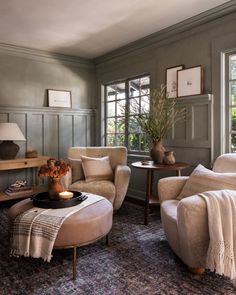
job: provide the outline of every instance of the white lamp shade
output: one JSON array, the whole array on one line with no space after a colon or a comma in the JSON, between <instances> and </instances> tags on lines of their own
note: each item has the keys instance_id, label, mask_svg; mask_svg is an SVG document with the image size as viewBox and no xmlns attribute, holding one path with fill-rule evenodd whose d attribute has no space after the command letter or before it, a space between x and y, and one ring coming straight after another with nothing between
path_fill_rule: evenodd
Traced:
<instances>
[{"instance_id":1,"label":"white lamp shade","mask_svg":"<svg viewBox=\"0 0 236 295\"><path fill-rule=\"evenodd\" d=\"M25 137L24 136L20 129L16 123L0 123L0 141L13 141L17 140L22 141L26 141Z\"/></svg>"}]
</instances>

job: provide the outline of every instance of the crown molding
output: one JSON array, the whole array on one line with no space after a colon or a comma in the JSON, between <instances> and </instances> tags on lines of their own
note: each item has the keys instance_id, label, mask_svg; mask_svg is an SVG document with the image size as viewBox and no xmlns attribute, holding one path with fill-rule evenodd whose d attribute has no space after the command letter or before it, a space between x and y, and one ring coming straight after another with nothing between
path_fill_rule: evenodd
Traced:
<instances>
[{"instance_id":1,"label":"crown molding","mask_svg":"<svg viewBox=\"0 0 236 295\"><path fill-rule=\"evenodd\" d=\"M92 67L94 67L94 62L90 59L83 58L72 56L51 52L35 49L19 46L4 43L0 43L0 53L1 53L18 56L38 61L49 63L57 63L58 65L58 62L63 63L69 64L73 66Z\"/></svg>"},{"instance_id":2,"label":"crown molding","mask_svg":"<svg viewBox=\"0 0 236 295\"><path fill-rule=\"evenodd\" d=\"M152 34L133 42L126 45L94 59L95 66L102 63L118 57L122 57L122 56L154 45L165 41L169 38L174 37L177 35L198 27L201 25L206 24L223 17L224 16L229 15L236 12L236 0L232 0L221 5L190 18L171 26Z\"/></svg>"}]
</instances>

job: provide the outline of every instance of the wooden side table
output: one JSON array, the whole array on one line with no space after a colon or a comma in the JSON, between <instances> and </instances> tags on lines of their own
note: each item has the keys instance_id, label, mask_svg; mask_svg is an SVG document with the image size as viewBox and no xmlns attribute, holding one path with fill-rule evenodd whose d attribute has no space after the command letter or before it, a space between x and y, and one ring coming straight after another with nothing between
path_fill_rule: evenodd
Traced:
<instances>
[{"instance_id":1,"label":"wooden side table","mask_svg":"<svg viewBox=\"0 0 236 295\"><path fill-rule=\"evenodd\" d=\"M142 169L147 171L146 188L145 212L144 217L144 224L147 225L148 223L148 219L149 209L150 205L156 204L160 204L158 198L153 196L153 180L154 172L157 171L176 171L176 176L181 176L181 170L182 170L187 168L191 166L187 163L177 162L173 165L156 164L155 165L153 161L149 161L147 165L143 165L142 162L135 162L131 164L134 168Z\"/></svg>"},{"instance_id":2,"label":"wooden side table","mask_svg":"<svg viewBox=\"0 0 236 295\"><path fill-rule=\"evenodd\" d=\"M31 168L35 168L39 167L44 164L46 164L47 160L51 157L45 156L40 156L42 157L32 158L18 158L10 160L0 160L0 171L11 170L22 169ZM5 194L2 192L0 192L0 202L5 201L16 199L21 199L25 197L23 196L9 196ZM46 188L35 186L33 186L33 194L44 191L45 189Z\"/></svg>"}]
</instances>

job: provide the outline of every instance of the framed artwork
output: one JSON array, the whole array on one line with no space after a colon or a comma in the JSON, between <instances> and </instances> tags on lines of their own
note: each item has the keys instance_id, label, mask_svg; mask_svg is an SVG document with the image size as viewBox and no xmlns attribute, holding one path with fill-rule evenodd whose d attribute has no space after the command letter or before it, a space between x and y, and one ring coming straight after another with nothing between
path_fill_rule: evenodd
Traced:
<instances>
[{"instance_id":1,"label":"framed artwork","mask_svg":"<svg viewBox=\"0 0 236 295\"><path fill-rule=\"evenodd\" d=\"M168 68L166 70L166 82L165 80L166 86L166 92L168 93L168 97L172 98L177 97L177 71L180 70L184 69L184 65L179 65L174 67Z\"/></svg>"},{"instance_id":2,"label":"framed artwork","mask_svg":"<svg viewBox=\"0 0 236 295\"><path fill-rule=\"evenodd\" d=\"M62 90L58 90L48 89L48 103L49 107L55 107L70 108L72 107L71 98L71 91Z\"/></svg>"},{"instance_id":3,"label":"framed artwork","mask_svg":"<svg viewBox=\"0 0 236 295\"><path fill-rule=\"evenodd\" d=\"M203 93L203 68L201 65L197 66L181 70L178 70L177 75L177 93L178 97L183 96L199 95Z\"/></svg>"}]
</instances>

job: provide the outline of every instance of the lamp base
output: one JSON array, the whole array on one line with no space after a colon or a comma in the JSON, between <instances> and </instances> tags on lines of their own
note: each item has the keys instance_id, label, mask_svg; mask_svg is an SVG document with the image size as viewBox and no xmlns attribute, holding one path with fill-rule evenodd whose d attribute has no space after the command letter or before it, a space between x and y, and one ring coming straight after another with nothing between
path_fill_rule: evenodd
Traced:
<instances>
[{"instance_id":1,"label":"lamp base","mask_svg":"<svg viewBox=\"0 0 236 295\"><path fill-rule=\"evenodd\" d=\"M15 158L19 150L19 146L12 141L3 141L0 145L0 158L4 160L13 159Z\"/></svg>"}]
</instances>

